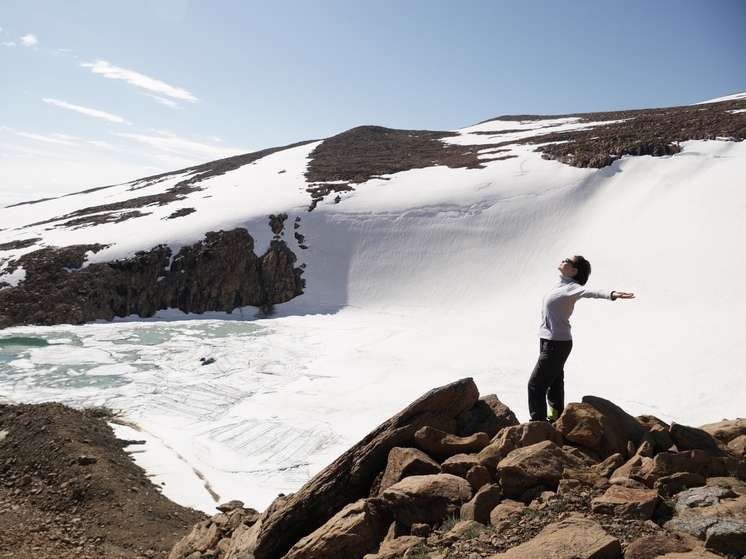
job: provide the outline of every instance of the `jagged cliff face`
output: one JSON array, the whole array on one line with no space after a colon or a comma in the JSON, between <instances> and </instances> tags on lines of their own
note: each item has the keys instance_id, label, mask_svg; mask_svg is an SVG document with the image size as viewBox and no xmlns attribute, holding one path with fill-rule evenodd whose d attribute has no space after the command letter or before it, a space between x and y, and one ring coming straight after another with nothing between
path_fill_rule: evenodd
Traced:
<instances>
[{"instance_id":1,"label":"jagged cliff face","mask_svg":"<svg viewBox=\"0 0 746 559\"><path fill-rule=\"evenodd\" d=\"M494 120L495 127L472 132L467 142L451 141L459 132L408 131L369 126L356 128L307 148L311 141L255 152L133 182L116 195L101 187L75 196L80 205L72 208L69 202L49 211L58 200L44 201L46 215L19 227L0 223L0 326L72 323L134 315L149 317L163 309L175 308L187 313L226 312L249 305L265 312L304 293L304 262L298 257L307 246L299 216L288 217L287 207L313 212L321 204L336 204L366 180L434 166L480 170L486 162L517 157L510 146L535 144L545 158L580 167L605 167L624 155L664 156L679 152L681 141L704 139L740 141L746 138L746 98L688 107L553 117L504 117ZM275 179L293 174L291 187L292 201L262 215L264 230L259 231L257 219L238 216L196 231L204 222L195 220L216 188L245 188L243 171L295 149L306 149L300 165L284 160L264 176ZM98 231L109 230L123 223L137 223L149 230L149 244L107 261L112 242ZM234 199L233 205L252 206L256 195L272 198L272 181ZM60 243L42 237L50 230L64 231L67 236L85 230L84 241ZM257 235L266 234L267 225L273 235L266 249L256 250ZM160 229L186 223L168 242ZM549 124L531 124L521 130L506 130L505 121L515 121L516 125L543 121ZM224 176L232 183L215 186L214 179ZM563 130L559 121L574 123ZM188 238L187 242L173 243L174 238ZM296 165L291 171L280 165Z\"/></svg>"},{"instance_id":2,"label":"jagged cliff face","mask_svg":"<svg viewBox=\"0 0 746 559\"><path fill-rule=\"evenodd\" d=\"M238 307L255 306L269 312L273 305L285 302L302 293L302 270L295 266L296 256L283 241L274 240L265 254L258 256L254 253L254 241L245 228L230 231L207 232L204 241L182 248L175 256L168 247L160 246L127 259L95 264L82 268L87 253L101 251L102 245L79 245L60 248L54 247L37 250L21 257L16 264L26 269L26 278L20 285L0 291L0 328L21 324L50 325L64 323L78 324L93 320L136 315L151 318L158 310L175 308L187 313L203 313L209 311L231 311Z\"/></svg>"}]
</instances>

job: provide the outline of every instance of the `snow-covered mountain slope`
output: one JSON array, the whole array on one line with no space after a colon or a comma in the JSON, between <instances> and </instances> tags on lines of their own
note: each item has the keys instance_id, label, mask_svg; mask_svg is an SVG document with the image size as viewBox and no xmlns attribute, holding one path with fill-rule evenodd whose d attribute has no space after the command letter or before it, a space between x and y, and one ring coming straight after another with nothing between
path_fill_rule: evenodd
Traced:
<instances>
[{"instance_id":1,"label":"snow-covered mountain slope","mask_svg":"<svg viewBox=\"0 0 746 559\"><path fill-rule=\"evenodd\" d=\"M253 484L250 472L262 467L280 471L300 461L316 470L373 427L431 388L470 375L484 393L495 393L525 421L525 383L536 359L539 306L543 294L555 281L562 258L581 253L593 263L592 285L636 293L632 301L581 301L572 317L575 346L565 375L569 402L591 393L612 400L631 413L651 413L667 421L695 424L743 416L744 372L743 279L746 275L746 254L739 246L746 234L746 143L713 134L714 139L681 141L672 156L615 156L613 164L599 168L580 168L542 157L540 136L569 131L603 135L599 122L630 122L619 114L592 121L576 118L495 120L446 134L436 141L476 158L482 166L452 164L422 166L370 177L358 183L305 176L318 141L277 150L224 173L205 176L191 170L46 201L0 209L0 256L5 272L13 260L40 247L98 243L108 247L89 256L89 263L127 257L162 243L176 249L203 239L205 232L245 227L257 241L255 251L261 254L274 236L268 225L269 214L287 213L304 240L298 241L289 229L283 237L304 266L305 294L279 306L275 318L255 322L267 335L218 354L228 368L209 378L209 392L191 394L197 409L177 399L182 383L196 385L209 368L193 368L194 349L187 360L168 354L168 398L133 393L99 399L93 393L73 400L78 404L104 403L122 409L208 479L223 497L243 498L230 491L241 483ZM269 424L284 426L277 436L287 442L285 455L251 430ZM292 490L299 479L283 480L267 482L268 490ZM253 507L267 504L268 496L258 489L244 500ZM99 208L84 215L106 219L69 223L82 208ZM261 360L262 383L234 371L253 371ZM330 192L311 207L311 192L323 185ZM200 175L187 186L161 204L170 188ZM0 278L10 284L23 280L23 269ZM220 392L236 396L206 411ZM29 392L13 392L9 396L29 398Z\"/></svg>"}]
</instances>

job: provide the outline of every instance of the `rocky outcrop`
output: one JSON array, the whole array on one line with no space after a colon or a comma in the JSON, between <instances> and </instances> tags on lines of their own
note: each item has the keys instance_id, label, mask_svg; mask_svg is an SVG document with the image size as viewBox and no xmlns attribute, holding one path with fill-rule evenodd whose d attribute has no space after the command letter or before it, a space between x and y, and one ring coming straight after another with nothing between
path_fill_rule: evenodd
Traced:
<instances>
[{"instance_id":1,"label":"rocky outcrop","mask_svg":"<svg viewBox=\"0 0 746 559\"><path fill-rule=\"evenodd\" d=\"M431 391L374 431L291 496L281 497L259 517L246 514L242 523L229 523L223 513L201 524L172 551L168 559L318 559L392 559L402 557L460 558L473 556L503 558L535 556L648 559L666 554L688 557L743 557L746 547L746 461L728 445L742 436L743 420L699 428L667 424L649 416L634 418L607 400L591 396L569 406L555 424L540 422L519 424L493 394L481 399L471 378ZM505 425L490 435L476 429L501 423ZM693 482L701 486L686 490L684 482Z\"/></svg>"},{"instance_id":2,"label":"rocky outcrop","mask_svg":"<svg viewBox=\"0 0 746 559\"><path fill-rule=\"evenodd\" d=\"M681 150L680 143L687 140L700 139L712 140L722 138L742 141L746 136L742 111L745 103L742 98L720 103L700 104L651 110L639 110L572 115L586 122L605 121L604 127L591 127L567 133L558 132L524 140L536 145L545 157L578 167L602 168L627 155L637 156L646 155L657 157L676 154Z\"/></svg>"},{"instance_id":3,"label":"rocky outcrop","mask_svg":"<svg viewBox=\"0 0 746 559\"><path fill-rule=\"evenodd\" d=\"M97 253L105 246L93 245L43 248L22 256L8 268L8 273L21 266L26 272L25 279L17 285L0 290L0 328L23 324L46 325L65 323L78 324L93 320L136 315L143 317L153 316L158 310L173 308L189 313L199 314L209 311L230 312L245 305L257 307L269 313L274 305L287 301L303 293L302 269L296 266L296 256L282 239L274 239L266 253L258 257L254 252L254 241L246 229L238 228L230 231L208 232L202 241L182 248L175 256L167 246L159 246L126 259L85 265L88 253Z\"/></svg>"}]
</instances>

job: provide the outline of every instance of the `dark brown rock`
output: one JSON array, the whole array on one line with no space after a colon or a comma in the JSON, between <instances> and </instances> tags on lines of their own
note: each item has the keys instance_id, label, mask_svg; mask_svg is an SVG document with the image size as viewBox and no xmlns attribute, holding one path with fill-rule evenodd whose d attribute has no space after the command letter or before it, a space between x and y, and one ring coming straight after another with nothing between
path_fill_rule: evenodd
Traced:
<instances>
[{"instance_id":1,"label":"dark brown rock","mask_svg":"<svg viewBox=\"0 0 746 559\"><path fill-rule=\"evenodd\" d=\"M427 454L438 460L444 460L457 454L466 453L477 453L484 449L489 443L489 439L485 433L476 433L467 437L460 437L438 429L429 426L425 426L415 433L415 446Z\"/></svg>"},{"instance_id":2,"label":"dark brown rock","mask_svg":"<svg viewBox=\"0 0 746 559\"><path fill-rule=\"evenodd\" d=\"M458 436L469 436L481 432L485 432L490 439L497 435L503 428L511 426L518 425L519 423L513 411L500 401L496 395L492 394L482 398L476 403L474 407L459 415L458 419Z\"/></svg>"},{"instance_id":3,"label":"dark brown rock","mask_svg":"<svg viewBox=\"0 0 746 559\"><path fill-rule=\"evenodd\" d=\"M376 551L384 537L388 528L376 514L376 511L370 508L366 499L362 499L354 503L349 504L331 518L322 526L307 536L301 539L283 556L287 559L317 559L321 557L332 557L340 559L358 559L369 553Z\"/></svg>"},{"instance_id":4,"label":"dark brown rock","mask_svg":"<svg viewBox=\"0 0 746 559\"><path fill-rule=\"evenodd\" d=\"M697 450L702 450L713 456L721 457L730 455L725 444L721 443L718 439L704 430L675 423L672 423L670 427L670 433L678 451Z\"/></svg>"},{"instance_id":5,"label":"dark brown rock","mask_svg":"<svg viewBox=\"0 0 746 559\"><path fill-rule=\"evenodd\" d=\"M592 500L591 510L595 513L608 515L623 519L633 519L646 520L652 517L658 498L657 491L649 489L639 489L623 487L615 485L610 487L602 496Z\"/></svg>"},{"instance_id":6,"label":"dark brown rock","mask_svg":"<svg viewBox=\"0 0 746 559\"><path fill-rule=\"evenodd\" d=\"M549 525L533 539L505 552L494 555L491 559L522 559L530 557L550 557L554 559L620 559L622 555L620 541L606 533L598 523L588 519L574 517Z\"/></svg>"},{"instance_id":7,"label":"dark brown rock","mask_svg":"<svg viewBox=\"0 0 746 559\"><path fill-rule=\"evenodd\" d=\"M404 478L413 475L422 475L439 473L441 469L437 462L418 449L410 448L394 447L389 454L386 468L378 490L379 494Z\"/></svg>"},{"instance_id":8,"label":"dark brown rock","mask_svg":"<svg viewBox=\"0 0 746 559\"><path fill-rule=\"evenodd\" d=\"M498 464L497 469L503 494L506 498L517 500L529 489L540 486L550 490L556 490L565 468L585 469L585 463L576 457L562 449L550 441L544 441L512 452Z\"/></svg>"},{"instance_id":9,"label":"dark brown rock","mask_svg":"<svg viewBox=\"0 0 746 559\"><path fill-rule=\"evenodd\" d=\"M603 459L618 453L628 458L634 454L643 436L649 430L644 424L608 400L592 396L584 396L581 404L571 404L567 406L555 425L566 440L587 447L596 452Z\"/></svg>"},{"instance_id":10,"label":"dark brown rock","mask_svg":"<svg viewBox=\"0 0 746 559\"><path fill-rule=\"evenodd\" d=\"M466 474L466 478L473 490L475 492L485 485L491 484L495 481L493 477L487 469L487 468L479 464L477 464L470 469Z\"/></svg>"},{"instance_id":11,"label":"dark brown rock","mask_svg":"<svg viewBox=\"0 0 746 559\"><path fill-rule=\"evenodd\" d=\"M495 484L483 486L472 498L469 502L463 504L460 511L460 516L461 520L473 520L484 525L489 525L490 521L490 514L495 507L500 503L500 495L501 493L499 485Z\"/></svg>"},{"instance_id":12,"label":"dark brown rock","mask_svg":"<svg viewBox=\"0 0 746 559\"><path fill-rule=\"evenodd\" d=\"M662 477L655 481L654 488L663 495L673 495L687 488L698 487L706 484L706 479L702 476L698 474L689 472L678 472L668 476Z\"/></svg>"},{"instance_id":13,"label":"dark brown rock","mask_svg":"<svg viewBox=\"0 0 746 559\"><path fill-rule=\"evenodd\" d=\"M671 553L684 553L692 549L680 541L671 536L657 535L641 537L631 543L625 551L624 559L651 559Z\"/></svg>"},{"instance_id":14,"label":"dark brown rock","mask_svg":"<svg viewBox=\"0 0 746 559\"><path fill-rule=\"evenodd\" d=\"M441 468L444 473L449 473L466 479L468 472L474 467L478 465L477 459L475 454L458 454L448 458L441 464Z\"/></svg>"},{"instance_id":15,"label":"dark brown rock","mask_svg":"<svg viewBox=\"0 0 746 559\"><path fill-rule=\"evenodd\" d=\"M702 450L690 450L681 452L665 452L657 454L652 460L649 459L640 466L635 473L635 478L643 482L649 487L653 487L658 480L682 472L692 473L707 478L711 477L728 476L732 472L736 471L738 465L733 457L720 457L714 456Z\"/></svg>"},{"instance_id":16,"label":"dark brown rock","mask_svg":"<svg viewBox=\"0 0 746 559\"><path fill-rule=\"evenodd\" d=\"M469 501L473 497L470 485L462 478L448 474L441 473L432 475L407 477L382 493L381 499L396 521L408 526L418 523L435 524L442 522L448 515L457 513L463 504Z\"/></svg>"},{"instance_id":17,"label":"dark brown rock","mask_svg":"<svg viewBox=\"0 0 746 559\"><path fill-rule=\"evenodd\" d=\"M613 473L625 463L623 456L617 453L610 456L598 464L592 466L592 469L601 475L607 478L611 477Z\"/></svg>"}]
</instances>

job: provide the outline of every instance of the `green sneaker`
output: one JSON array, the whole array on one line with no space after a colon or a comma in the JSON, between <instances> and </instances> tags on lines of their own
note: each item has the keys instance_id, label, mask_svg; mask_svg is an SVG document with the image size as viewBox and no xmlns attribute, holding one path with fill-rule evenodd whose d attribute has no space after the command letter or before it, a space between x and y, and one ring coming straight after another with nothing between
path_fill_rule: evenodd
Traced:
<instances>
[{"instance_id":1,"label":"green sneaker","mask_svg":"<svg viewBox=\"0 0 746 559\"><path fill-rule=\"evenodd\" d=\"M548 406L547 417L548 420L552 423L553 423L560 417L561 411L561 410L554 409L552 406Z\"/></svg>"}]
</instances>

